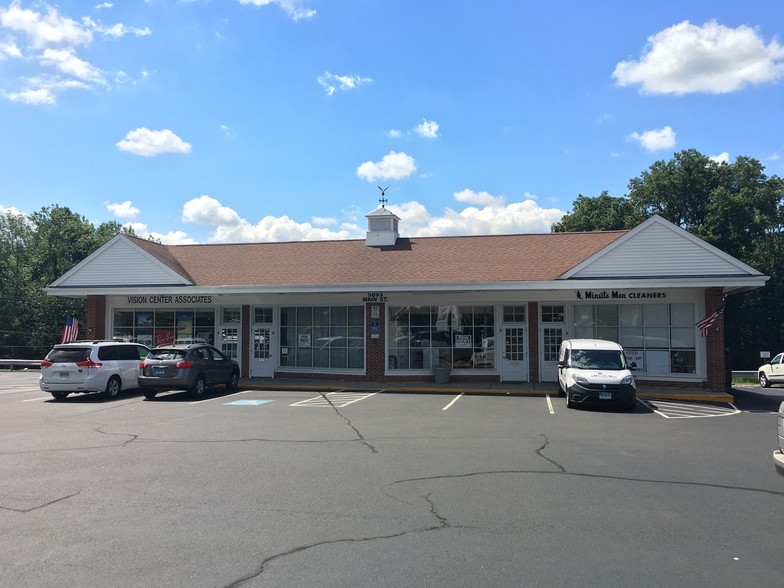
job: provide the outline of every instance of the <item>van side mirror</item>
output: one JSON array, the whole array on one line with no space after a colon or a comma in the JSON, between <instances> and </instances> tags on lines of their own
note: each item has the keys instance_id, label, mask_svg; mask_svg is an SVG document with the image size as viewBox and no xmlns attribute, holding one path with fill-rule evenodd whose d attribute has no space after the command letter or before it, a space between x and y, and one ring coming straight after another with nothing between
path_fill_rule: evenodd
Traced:
<instances>
[{"instance_id":1,"label":"van side mirror","mask_svg":"<svg viewBox=\"0 0 784 588\"><path fill-rule=\"evenodd\" d=\"M635 371L637 370L637 366L636 362L631 362L630 366L630 371Z\"/></svg>"},{"instance_id":2,"label":"van side mirror","mask_svg":"<svg viewBox=\"0 0 784 588\"><path fill-rule=\"evenodd\" d=\"M559 369L561 369L565 367L565 362L561 360L562 361L558 361L557 365Z\"/></svg>"}]
</instances>

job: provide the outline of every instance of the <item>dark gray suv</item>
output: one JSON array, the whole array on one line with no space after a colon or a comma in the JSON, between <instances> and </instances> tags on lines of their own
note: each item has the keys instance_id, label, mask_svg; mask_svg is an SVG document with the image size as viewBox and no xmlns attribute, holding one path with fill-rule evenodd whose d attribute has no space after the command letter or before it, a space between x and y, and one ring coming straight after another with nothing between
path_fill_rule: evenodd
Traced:
<instances>
[{"instance_id":1,"label":"dark gray suv","mask_svg":"<svg viewBox=\"0 0 784 588\"><path fill-rule=\"evenodd\" d=\"M154 399L159 390L187 390L196 398L202 397L207 387L214 385L224 385L229 391L237 388L239 377L239 367L236 361L210 345L198 344L178 344L153 349L139 365L138 384L147 399Z\"/></svg>"}]
</instances>

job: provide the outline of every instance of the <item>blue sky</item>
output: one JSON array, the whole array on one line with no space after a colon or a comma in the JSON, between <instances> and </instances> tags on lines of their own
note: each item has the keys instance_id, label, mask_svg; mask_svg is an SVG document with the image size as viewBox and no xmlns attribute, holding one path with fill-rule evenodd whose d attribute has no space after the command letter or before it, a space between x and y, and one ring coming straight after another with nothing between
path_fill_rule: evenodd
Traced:
<instances>
[{"instance_id":1,"label":"blue sky","mask_svg":"<svg viewBox=\"0 0 784 588\"><path fill-rule=\"evenodd\" d=\"M363 238L366 214L379 206L379 187L387 188L388 207L401 217L402 236L544 232L570 208L577 195L626 195L628 182L656 162L689 147L727 162L742 154L762 161L768 175L784 175L784 30L784 4L781 0L604 2L500 0L140 0L35 2L0 0L0 212L29 213L56 203L97 223L114 220L168 243Z\"/></svg>"}]
</instances>

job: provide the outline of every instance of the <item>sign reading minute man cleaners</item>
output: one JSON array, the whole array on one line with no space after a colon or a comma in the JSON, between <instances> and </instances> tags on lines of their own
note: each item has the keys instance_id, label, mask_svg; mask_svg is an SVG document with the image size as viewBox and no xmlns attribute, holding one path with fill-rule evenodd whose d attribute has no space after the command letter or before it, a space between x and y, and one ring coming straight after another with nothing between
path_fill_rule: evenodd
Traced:
<instances>
[{"instance_id":1,"label":"sign reading minute man cleaners","mask_svg":"<svg viewBox=\"0 0 784 588\"><path fill-rule=\"evenodd\" d=\"M623 299L630 299L634 300L641 299L667 299L667 291L638 291L622 292L617 290L609 291L576 290L576 299L581 300Z\"/></svg>"}]
</instances>

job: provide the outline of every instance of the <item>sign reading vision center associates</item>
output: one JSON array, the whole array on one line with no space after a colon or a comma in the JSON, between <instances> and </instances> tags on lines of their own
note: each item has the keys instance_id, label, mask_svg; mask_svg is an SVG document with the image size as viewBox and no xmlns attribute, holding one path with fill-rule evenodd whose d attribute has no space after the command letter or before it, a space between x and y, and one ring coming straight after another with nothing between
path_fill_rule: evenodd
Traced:
<instances>
[{"instance_id":1,"label":"sign reading vision center associates","mask_svg":"<svg viewBox=\"0 0 784 588\"><path fill-rule=\"evenodd\" d=\"M604 290L600 291L586 290L576 290L576 299L581 300L635 300L658 299L667 299L667 291L636 291Z\"/></svg>"},{"instance_id":2,"label":"sign reading vision center associates","mask_svg":"<svg viewBox=\"0 0 784 588\"><path fill-rule=\"evenodd\" d=\"M127 296L127 304L134 304L143 305L154 304L212 304L213 300L213 295L136 295L134 296Z\"/></svg>"}]
</instances>

